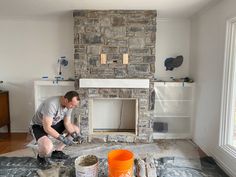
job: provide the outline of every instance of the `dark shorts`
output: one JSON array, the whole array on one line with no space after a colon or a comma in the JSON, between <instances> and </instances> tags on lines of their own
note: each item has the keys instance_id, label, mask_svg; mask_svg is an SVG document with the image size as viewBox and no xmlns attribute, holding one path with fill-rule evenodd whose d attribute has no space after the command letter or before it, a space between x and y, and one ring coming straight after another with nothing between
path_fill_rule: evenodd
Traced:
<instances>
[{"instance_id":1,"label":"dark shorts","mask_svg":"<svg viewBox=\"0 0 236 177\"><path fill-rule=\"evenodd\" d=\"M47 136L48 134L44 131L43 126L39 125L35 125L37 124L33 125L32 124L32 128L34 136L36 139L37 140L42 137L46 135ZM65 130L64 121L62 120L55 125L51 126L54 130L55 130L60 134Z\"/></svg>"}]
</instances>

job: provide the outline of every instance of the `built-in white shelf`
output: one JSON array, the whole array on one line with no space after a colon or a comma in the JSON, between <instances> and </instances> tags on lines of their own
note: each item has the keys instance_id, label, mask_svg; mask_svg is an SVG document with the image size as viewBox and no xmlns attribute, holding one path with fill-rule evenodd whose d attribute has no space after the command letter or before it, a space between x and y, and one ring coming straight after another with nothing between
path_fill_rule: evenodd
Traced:
<instances>
[{"instance_id":1,"label":"built-in white shelf","mask_svg":"<svg viewBox=\"0 0 236 177\"><path fill-rule=\"evenodd\" d=\"M153 139L187 139L191 137L191 134L189 133L153 133Z\"/></svg>"},{"instance_id":2,"label":"built-in white shelf","mask_svg":"<svg viewBox=\"0 0 236 177\"><path fill-rule=\"evenodd\" d=\"M42 86L46 85L44 86L74 86L74 81L60 80L36 80L38 81L34 81L34 85L38 85Z\"/></svg>"},{"instance_id":3,"label":"built-in white shelf","mask_svg":"<svg viewBox=\"0 0 236 177\"><path fill-rule=\"evenodd\" d=\"M191 118L191 116L184 116L170 115L165 116L167 115L154 115L154 117L159 118L167 117L168 118Z\"/></svg>"},{"instance_id":4,"label":"built-in white shelf","mask_svg":"<svg viewBox=\"0 0 236 177\"><path fill-rule=\"evenodd\" d=\"M35 105L35 110L37 110L37 109L42 102L48 98L52 96L62 96L68 91L75 90L74 85L74 81L65 81L47 80L36 80L38 81L34 81L34 87Z\"/></svg>"},{"instance_id":5,"label":"built-in white shelf","mask_svg":"<svg viewBox=\"0 0 236 177\"><path fill-rule=\"evenodd\" d=\"M79 82L79 87L82 88L149 88L149 79L80 79Z\"/></svg>"},{"instance_id":6,"label":"built-in white shelf","mask_svg":"<svg viewBox=\"0 0 236 177\"><path fill-rule=\"evenodd\" d=\"M153 139L170 139L179 138L183 139L187 138L191 138L192 132L192 115L194 88L195 83L171 82L154 82L154 89L156 94L155 99L155 107L153 113L155 128L153 135Z\"/></svg>"},{"instance_id":7,"label":"built-in white shelf","mask_svg":"<svg viewBox=\"0 0 236 177\"><path fill-rule=\"evenodd\" d=\"M178 101L186 102L184 101L188 102L191 102L193 100L183 100L179 99L181 100L157 100L155 101L166 102L180 102Z\"/></svg>"},{"instance_id":8,"label":"built-in white shelf","mask_svg":"<svg viewBox=\"0 0 236 177\"><path fill-rule=\"evenodd\" d=\"M165 86L170 87L171 86L176 87L174 86L181 87L179 86L188 87L193 87L191 86L195 83L181 82L155 82L154 85L157 86Z\"/></svg>"}]
</instances>

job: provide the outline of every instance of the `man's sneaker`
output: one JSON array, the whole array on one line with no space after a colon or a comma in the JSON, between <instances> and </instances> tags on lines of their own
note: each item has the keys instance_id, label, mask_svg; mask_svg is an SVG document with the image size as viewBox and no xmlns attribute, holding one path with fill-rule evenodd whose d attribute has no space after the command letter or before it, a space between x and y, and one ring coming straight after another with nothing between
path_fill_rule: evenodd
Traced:
<instances>
[{"instance_id":1,"label":"man's sneaker","mask_svg":"<svg viewBox=\"0 0 236 177\"><path fill-rule=\"evenodd\" d=\"M49 162L48 158L44 157L39 157L41 156L37 155L37 160L38 164L42 169L46 169L51 167L51 163Z\"/></svg>"},{"instance_id":2,"label":"man's sneaker","mask_svg":"<svg viewBox=\"0 0 236 177\"><path fill-rule=\"evenodd\" d=\"M71 156L67 155L61 151L58 151L56 150L52 152L51 157L53 159L67 159Z\"/></svg>"}]
</instances>

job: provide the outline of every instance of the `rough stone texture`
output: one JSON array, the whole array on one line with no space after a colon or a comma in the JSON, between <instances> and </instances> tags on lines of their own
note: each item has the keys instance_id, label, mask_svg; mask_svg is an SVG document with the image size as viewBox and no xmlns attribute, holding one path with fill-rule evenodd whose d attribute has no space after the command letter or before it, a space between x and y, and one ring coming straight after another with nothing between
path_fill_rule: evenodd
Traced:
<instances>
[{"instance_id":1,"label":"rough stone texture","mask_svg":"<svg viewBox=\"0 0 236 177\"><path fill-rule=\"evenodd\" d=\"M155 71L155 58L156 20L157 12L153 10L79 10L73 12L74 20L74 47L75 69L75 79L76 77L75 88L79 88L79 78L117 78L121 79L130 78L140 78L153 79ZM79 92L81 99L80 108L76 110L76 112L79 118L78 123L81 127L82 133L85 136L89 136L89 99L100 98L133 98L138 100L138 113L136 129L137 129L138 135L130 136L117 136L115 135L90 137L92 141L99 141L104 142L108 141L129 142L148 142L152 141L152 117L149 113L149 99L150 89L98 89L79 89ZM100 64L100 54L103 53L107 55L107 64ZM127 53L129 57L129 62L127 65L123 65L123 53Z\"/></svg>"},{"instance_id":2,"label":"rough stone texture","mask_svg":"<svg viewBox=\"0 0 236 177\"><path fill-rule=\"evenodd\" d=\"M108 142L122 142L131 143L135 141L135 136L133 135L134 136L130 135L108 135Z\"/></svg>"},{"instance_id":3,"label":"rough stone texture","mask_svg":"<svg viewBox=\"0 0 236 177\"><path fill-rule=\"evenodd\" d=\"M108 141L108 135L90 135L90 138L89 142L94 143L104 143Z\"/></svg>"},{"instance_id":4,"label":"rough stone texture","mask_svg":"<svg viewBox=\"0 0 236 177\"><path fill-rule=\"evenodd\" d=\"M88 119L89 113L89 99L102 98L132 98L136 99L139 103L138 116L138 124L136 128L138 129L138 136L142 136L141 140L144 142L149 142L151 141L152 133L153 133L152 128L152 117L149 115L148 106L149 89L111 89L105 88L107 89L80 89L79 92L82 102L81 100L80 106L78 110L76 110L77 112L80 116L80 125L82 133L85 136L89 136L89 117ZM117 142L135 142L136 140L136 135L132 136L124 135L126 136L118 135L109 135L107 139L108 142L112 141ZM92 136L91 139L95 141L99 141L106 142L106 137L104 136ZM137 142L140 142L138 138Z\"/></svg>"},{"instance_id":5,"label":"rough stone texture","mask_svg":"<svg viewBox=\"0 0 236 177\"><path fill-rule=\"evenodd\" d=\"M154 82L151 82L150 84L150 88L149 103L149 110L152 110L153 111L155 107L155 99L156 93L154 89Z\"/></svg>"},{"instance_id":6,"label":"rough stone texture","mask_svg":"<svg viewBox=\"0 0 236 177\"><path fill-rule=\"evenodd\" d=\"M153 157L149 156L146 158L146 165L147 177L152 177L157 176L156 171L156 165Z\"/></svg>"},{"instance_id":7,"label":"rough stone texture","mask_svg":"<svg viewBox=\"0 0 236 177\"><path fill-rule=\"evenodd\" d=\"M146 177L146 166L145 168L146 164L145 161L140 158L136 159L135 158L135 163L137 171L136 169L136 171L137 177Z\"/></svg>"},{"instance_id":8,"label":"rough stone texture","mask_svg":"<svg viewBox=\"0 0 236 177\"><path fill-rule=\"evenodd\" d=\"M129 65L133 63L140 65L139 67L132 67L132 71L127 70L123 70L121 75L109 70L105 76L112 78L152 78L155 71L151 65L155 62L155 53L151 51L155 51L156 29L156 20L157 12L153 10L79 10L73 12L74 20L74 44L75 42L74 51L75 59L85 59L85 64L76 64L75 67L76 68L75 72L76 80L84 76L84 71L86 71L86 78L100 78L102 75L95 73L98 71L94 68L101 68L100 59L100 53L111 54L117 59L117 64L122 63L122 55L127 52L130 58L132 58L132 63L127 64ZM114 61L111 60L106 64L102 66L104 70L108 69L115 70L116 65L108 65ZM141 60L139 57L135 62L134 59L137 55L141 56ZM140 70L146 73L145 74L139 75Z\"/></svg>"}]
</instances>

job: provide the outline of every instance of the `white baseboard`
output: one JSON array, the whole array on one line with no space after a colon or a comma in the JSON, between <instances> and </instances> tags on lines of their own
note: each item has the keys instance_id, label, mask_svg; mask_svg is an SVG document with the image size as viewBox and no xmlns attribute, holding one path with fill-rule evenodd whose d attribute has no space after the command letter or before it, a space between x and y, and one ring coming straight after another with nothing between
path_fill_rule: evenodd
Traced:
<instances>
[{"instance_id":1,"label":"white baseboard","mask_svg":"<svg viewBox=\"0 0 236 177\"><path fill-rule=\"evenodd\" d=\"M24 129L13 129L11 126L11 133L27 133L28 132L28 128ZM0 129L0 133L8 133L8 129L7 126L2 127Z\"/></svg>"},{"instance_id":2,"label":"white baseboard","mask_svg":"<svg viewBox=\"0 0 236 177\"><path fill-rule=\"evenodd\" d=\"M219 158L217 154L213 154L215 153L209 150L208 149L206 146L200 143L196 140L193 140L195 144L196 143L208 156L210 156L214 159L218 166L219 165L222 169L222 171L223 169L225 173L231 177L236 177L236 174L224 163L226 162L224 162ZM219 151L218 149L217 151Z\"/></svg>"}]
</instances>

